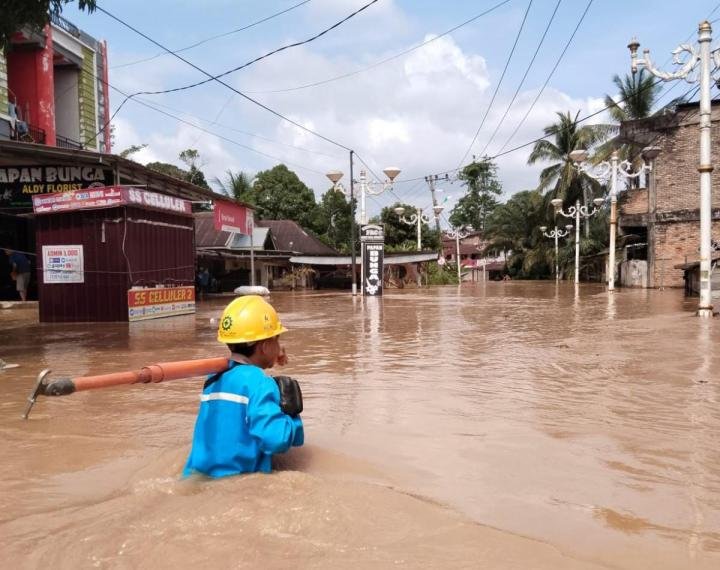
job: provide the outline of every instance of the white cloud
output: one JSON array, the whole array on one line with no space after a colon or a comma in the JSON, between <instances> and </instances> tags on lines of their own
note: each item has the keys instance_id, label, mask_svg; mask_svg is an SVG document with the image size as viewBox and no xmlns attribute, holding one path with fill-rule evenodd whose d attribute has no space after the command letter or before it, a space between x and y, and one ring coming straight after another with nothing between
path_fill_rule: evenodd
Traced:
<instances>
[{"instance_id":1,"label":"white cloud","mask_svg":"<svg viewBox=\"0 0 720 570\"><path fill-rule=\"evenodd\" d=\"M317 87L285 93L251 95L306 127L357 151L378 175L389 163L403 168L400 180L457 167L486 110L497 76L490 76L484 55L466 51L450 36L445 36L410 54L363 73ZM236 96L224 112L219 122L282 142L286 146L242 136L217 126L208 127L259 151L282 158L309 185L322 193L329 185L322 173L338 168L348 173L347 151L326 142L297 127L279 119ZM134 130L123 120L116 120L118 150L130 144L147 143L151 146L135 158L178 163L177 154L186 147L198 148L206 162L204 168L208 181L230 169L256 171L271 167L275 162L222 141L184 125L158 129L136 124ZM319 53L312 44L282 53L229 79L241 90L251 92L307 83L353 71L364 64L343 55ZM541 136L543 127L556 121L556 111L586 114L603 108L601 98L577 99L550 87L543 94L508 149ZM497 159L506 195L535 186L542 165L526 165L531 146ZM166 99L211 120L228 96L219 88L194 90L179 102ZM488 150L491 154L498 151L534 100L537 89L522 91ZM509 81L498 97L472 150L480 153L504 112L513 83ZM395 193L408 202L429 203L428 189L422 184L398 184ZM386 194L369 203L370 212L397 198ZM367 65L395 52L360 55ZM457 184L448 188L449 205L462 194ZM606 117L599 115L592 122L601 122ZM357 4L348 0L345 7Z\"/></svg>"}]
</instances>

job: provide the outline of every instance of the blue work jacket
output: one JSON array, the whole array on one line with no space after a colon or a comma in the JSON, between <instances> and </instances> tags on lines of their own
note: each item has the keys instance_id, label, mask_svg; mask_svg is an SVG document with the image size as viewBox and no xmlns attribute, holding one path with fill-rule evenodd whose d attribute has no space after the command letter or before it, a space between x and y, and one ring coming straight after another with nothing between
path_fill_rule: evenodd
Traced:
<instances>
[{"instance_id":1,"label":"blue work jacket","mask_svg":"<svg viewBox=\"0 0 720 570\"><path fill-rule=\"evenodd\" d=\"M218 477L259 471L267 473L271 471L271 458L273 454L285 452L292 446L301 446L304 441L304 429L300 416L293 418L283 413L280 407L280 395L278 385L257 366L230 361L231 368L216 378L210 376L203 390L190 454L182 476L197 472L213 477Z\"/></svg>"}]
</instances>

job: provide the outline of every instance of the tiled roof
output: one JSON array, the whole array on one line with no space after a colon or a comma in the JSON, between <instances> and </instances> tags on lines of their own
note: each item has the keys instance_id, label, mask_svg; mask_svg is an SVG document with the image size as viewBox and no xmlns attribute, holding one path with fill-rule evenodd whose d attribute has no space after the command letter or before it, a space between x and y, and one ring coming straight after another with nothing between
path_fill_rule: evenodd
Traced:
<instances>
[{"instance_id":1,"label":"tiled roof","mask_svg":"<svg viewBox=\"0 0 720 570\"><path fill-rule=\"evenodd\" d=\"M274 241L278 250L283 251L290 251L310 255L333 255L338 253L336 250L320 241L320 240L307 232L298 224L291 220L257 220L255 224L259 227L269 227Z\"/></svg>"},{"instance_id":2,"label":"tiled roof","mask_svg":"<svg viewBox=\"0 0 720 570\"><path fill-rule=\"evenodd\" d=\"M264 242L266 249L274 244L274 249L279 251L294 252L309 255L336 255L338 252L307 232L296 222L289 220L257 220L255 223L254 244L257 250L260 241ZM200 212L195 214L196 247L201 248L215 247L220 248L227 247L231 234L227 232L217 231L214 226L213 212ZM242 248L243 239L235 241L232 245ZM269 228L270 240L262 236Z\"/></svg>"}]
</instances>

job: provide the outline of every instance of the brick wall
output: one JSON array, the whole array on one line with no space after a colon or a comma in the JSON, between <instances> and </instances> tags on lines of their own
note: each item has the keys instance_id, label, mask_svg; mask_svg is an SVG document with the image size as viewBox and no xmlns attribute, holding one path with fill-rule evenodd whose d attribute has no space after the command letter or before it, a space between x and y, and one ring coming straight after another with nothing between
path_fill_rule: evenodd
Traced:
<instances>
[{"instance_id":1,"label":"brick wall","mask_svg":"<svg viewBox=\"0 0 720 570\"><path fill-rule=\"evenodd\" d=\"M681 222L659 223L655 225L656 253L654 271L655 286L659 287L661 283L666 287L684 287L683 270L674 268L675 265L699 260L699 223L694 221ZM716 223L713 226L713 239L720 240L720 224Z\"/></svg>"},{"instance_id":2,"label":"brick wall","mask_svg":"<svg viewBox=\"0 0 720 570\"><path fill-rule=\"evenodd\" d=\"M638 189L631 189L622 193L619 198L619 207L622 208L622 212L627 215L640 214L644 214L648 212L648 194L647 189L643 188Z\"/></svg>"},{"instance_id":3,"label":"brick wall","mask_svg":"<svg viewBox=\"0 0 720 570\"><path fill-rule=\"evenodd\" d=\"M621 139L625 142L631 141L640 146L650 145L660 147L661 151L654 164L657 221L654 232L655 250L652 278L655 286L683 287L682 270L674 269L674 265L698 260L699 256L699 134L699 106L685 106L680 106L676 113L670 113L643 120L627 122L621 126ZM648 212L648 197L629 194L620 205L621 225L623 215L635 217L627 219L627 223L648 219L636 216ZM713 239L720 239L720 164L712 174L713 235ZM720 105L713 105L711 135L713 160L718 161L720 157Z\"/></svg>"},{"instance_id":4,"label":"brick wall","mask_svg":"<svg viewBox=\"0 0 720 570\"><path fill-rule=\"evenodd\" d=\"M661 152L655 162L655 175L657 195L657 212L699 209L699 174L697 170L699 163L699 111L696 107L683 110L678 114L676 122L669 128L663 129L662 134L653 144L662 148ZM713 109L711 132L713 159L718 160L720 155L717 151L720 147L720 109L717 105ZM720 207L720 167L712 173L713 197L713 207Z\"/></svg>"}]
</instances>

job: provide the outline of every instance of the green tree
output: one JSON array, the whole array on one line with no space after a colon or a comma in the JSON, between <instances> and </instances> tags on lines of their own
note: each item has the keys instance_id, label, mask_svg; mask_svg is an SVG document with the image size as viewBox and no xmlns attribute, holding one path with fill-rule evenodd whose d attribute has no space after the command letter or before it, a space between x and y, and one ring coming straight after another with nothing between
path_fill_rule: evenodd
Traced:
<instances>
[{"instance_id":1,"label":"green tree","mask_svg":"<svg viewBox=\"0 0 720 570\"><path fill-rule=\"evenodd\" d=\"M132 145L118 153L118 156L128 159L134 154L142 150L148 146L147 144L141 144L139 145Z\"/></svg>"},{"instance_id":2,"label":"green tree","mask_svg":"<svg viewBox=\"0 0 720 570\"><path fill-rule=\"evenodd\" d=\"M406 219L410 219L412 215L416 214L416 207L405 203L397 202L391 206L384 207L379 215L370 220L371 223L376 223L384 227L385 237L385 245L389 251L417 251L417 224L405 224L394 210L400 207L404 208L404 215ZM435 229L431 229L429 225L423 221L421 225L421 245L423 250L438 250L440 238Z\"/></svg>"},{"instance_id":3,"label":"green tree","mask_svg":"<svg viewBox=\"0 0 720 570\"><path fill-rule=\"evenodd\" d=\"M319 206L316 227L320 239L332 247L342 252L350 252L351 230L351 203L343 193L330 188L323 194Z\"/></svg>"},{"instance_id":4,"label":"green tree","mask_svg":"<svg viewBox=\"0 0 720 570\"><path fill-rule=\"evenodd\" d=\"M161 162L148 162L145 166L160 173L176 178L180 180L187 181L188 172L173 164Z\"/></svg>"},{"instance_id":5,"label":"green tree","mask_svg":"<svg viewBox=\"0 0 720 570\"><path fill-rule=\"evenodd\" d=\"M306 229L317 231L318 208L313 191L304 184L295 173L282 164L258 173L252 187L253 203L257 208L256 215L261 219L285 219L294 220Z\"/></svg>"},{"instance_id":6,"label":"green tree","mask_svg":"<svg viewBox=\"0 0 720 570\"><path fill-rule=\"evenodd\" d=\"M224 182L218 178L215 178L215 183L219 188L222 193L240 202L254 204L254 197L252 183L252 176L245 172L241 171L235 173L228 169Z\"/></svg>"},{"instance_id":7,"label":"green tree","mask_svg":"<svg viewBox=\"0 0 720 570\"><path fill-rule=\"evenodd\" d=\"M653 76L645 73L643 68L638 73L626 74L623 79L618 75L614 76L612 81L618 90L619 99L616 101L611 95L606 95L604 103L608 108L609 114L616 123L631 120L642 119L650 116L657 100L661 87Z\"/></svg>"},{"instance_id":8,"label":"green tree","mask_svg":"<svg viewBox=\"0 0 720 570\"><path fill-rule=\"evenodd\" d=\"M145 164L146 167L161 173L196 185L210 190L203 172L197 166L200 160L198 151L193 149L188 149L179 153L179 159L189 166L189 170L185 170L173 164L161 162L152 162ZM133 152L133 147L130 147L129 151ZM142 145L143 148L147 145Z\"/></svg>"},{"instance_id":9,"label":"green tree","mask_svg":"<svg viewBox=\"0 0 720 570\"><path fill-rule=\"evenodd\" d=\"M498 254L505 253L508 257L508 271L513 277L534 279L552 277L555 262L554 241L544 236L540 229L541 225L553 229L556 224L562 228L572 221L563 217L555 217L548 205L548 196L543 196L536 190L517 192L504 204L499 205L488 220L486 235L490 242L486 249L487 253ZM604 212L591 218L589 236L580 240L580 256L587 256L600 252L607 244L607 214ZM574 230L569 237L561 240L558 259L561 275L574 271Z\"/></svg>"},{"instance_id":10,"label":"green tree","mask_svg":"<svg viewBox=\"0 0 720 570\"><path fill-rule=\"evenodd\" d=\"M591 149L606 139L615 127L608 125L587 125L580 127L577 122L579 111L573 119L570 113L557 112L558 122L544 128L545 135L552 137L552 140L544 139L536 142L528 159L528 164L534 164L538 162L549 162L554 163L541 171L538 189L542 193L549 192L551 197L562 199L564 205L569 205L578 200L587 205L593 195L599 192L600 184L594 179L577 169L568 154L577 149Z\"/></svg>"},{"instance_id":11,"label":"green tree","mask_svg":"<svg viewBox=\"0 0 720 570\"><path fill-rule=\"evenodd\" d=\"M73 0L4 0L2 4L0 22L0 51L7 47L11 36L24 26L28 26L35 31L40 30L49 22L50 15L60 15L64 6ZM78 7L91 13L96 9L96 0L78 0Z\"/></svg>"},{"instance_id":12,"label":"green tree","mask_svg":"<svg viewBox=\"0 0 720 570\"><path fill-rule=\"evenodd\" d=\"M180 152L179 159L188 166L187 181L198 186L208 189L210 188L201 169L204 164L201 160L199 152L195 149L187 149Z\"/></svg>"},{"instance_id":13,"label":"green tree","mask_svg":"<svg viewBox=\"0 0 720 570\"><path fill-rule=\"evenodd\" d=\"M457 227L470 225L481 231L485 228L487 218L497 206L499 202L495 197L502 194L502 186L497 175L497 167L490 159L482 159L471 163L464 167L460 173L459 178L467 188L465 195L461 198L453 209L449 218L452 225Z\"/></svg>"}]
</instances>

